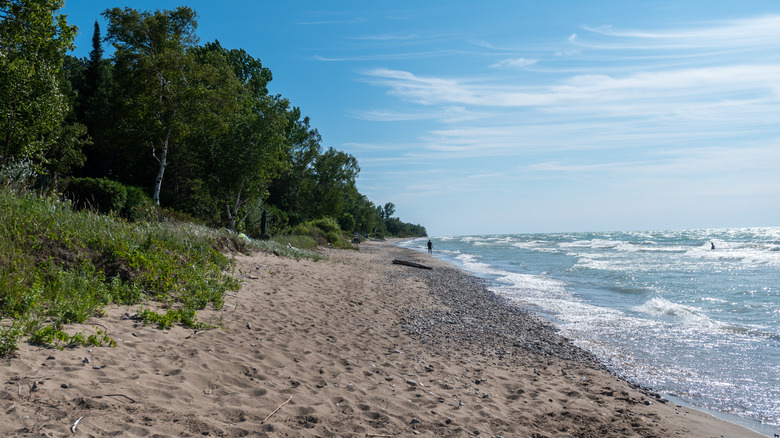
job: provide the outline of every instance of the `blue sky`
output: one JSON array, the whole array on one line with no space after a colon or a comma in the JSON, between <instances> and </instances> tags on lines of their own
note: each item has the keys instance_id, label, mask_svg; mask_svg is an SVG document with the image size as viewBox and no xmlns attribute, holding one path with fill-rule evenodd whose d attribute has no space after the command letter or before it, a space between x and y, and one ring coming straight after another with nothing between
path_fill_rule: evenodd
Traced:
<instances>
[{"instance_id":1,"label":"blue sky","mask_svg":"<svg viewBox=\"0 0 780 438\"><path fill-rule=\"evenodd\" d=\"M780 226L780 1L587 1L573 0L459 1L225 1L65 0L69 22L80 27L75 56L88 55L94 20L106 27L99 13L106 8L127 6L143 10L170 9L186 4L198 12L201 43L217 40L226 48L243 48L274 72L271 91L282 95L301 108L323 136L323 144L355 155L361 167L357 188L377 205L392 201L401 220L425 225L430 235Z\"/></svg>"}]
</instances>

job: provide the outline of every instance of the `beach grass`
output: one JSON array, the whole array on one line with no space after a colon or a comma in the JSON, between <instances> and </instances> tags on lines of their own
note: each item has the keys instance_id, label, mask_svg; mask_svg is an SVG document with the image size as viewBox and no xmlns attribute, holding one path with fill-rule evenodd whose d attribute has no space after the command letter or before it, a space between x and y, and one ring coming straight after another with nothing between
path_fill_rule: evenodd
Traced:
<instances>
[{"instance_id":1,"label":"beach grass","mask_svg":"<svg viewBox=\"0 0 780 438\"><path fill-rule=\"evenodd\" d=\"M160 303L165 312L161 314L142 308L137 312L142 321L164 327L176 324L194 328L203 328L196 318L197 311L211 305L218 310L222 305L225 291L238 289L239 281L230 273L234 261L220 249L243 247L231 233L196 225L166 222L134 223L112 216L86 211L74 211L69 204L55 199L0 189L0 356L11 354L25 336L32 343L61 348L74 345L113 345L108 333L98 330L91 334L65 332L64 325L71 323L83 323L91 316L101 315L109 303L131 305L150 300Z\"/></svg>"}]
</instances>

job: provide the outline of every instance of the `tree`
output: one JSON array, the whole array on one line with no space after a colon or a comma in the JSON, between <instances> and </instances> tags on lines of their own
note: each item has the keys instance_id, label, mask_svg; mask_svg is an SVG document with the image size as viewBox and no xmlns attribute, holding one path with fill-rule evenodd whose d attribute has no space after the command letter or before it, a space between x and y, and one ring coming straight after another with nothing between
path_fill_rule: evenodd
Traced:
<instances>
[{"instance_id":1,"label":"tree","mask_svg":"<svg viewBox=\"0 0 780 438\"><path fill-rule=\"evenodd\" d=\"M313 164L315 186L311 198L306 201L310 217L315 218L330 216L335 218L341 214L343 209L345 193L355 185L355 181L360 170L356 159L352 155L330 148L325 152L319 155Z\"/></svg>"},{"instance_id":2,"label":"tree","mask_svg":"<svg viewBox=\"0 0 780 438\"><path fill-rule=\"evenodd\" d=\"M283 171L285 163L283 159L284 147L283 128L285 120L283 112L274 109L273 99L267 97L268 110L262 115L251 112L244 112L236 115L227 133L216 140L209 149L211 187L223 202L229 228L235 230L245 217L247 204L261 200L267 195L267 189L271 181Z\"/></svg>"},{"instance_id":3,"label":"tree","mask_svg":"<svg viewBox=\"0 0 780 438\"><path fill-rule=\"evenodd\" d=\"M269 186L269 202L288 212L292 226L309 219L313 219L308 208L308 203L313 198L316 185L316 175L314 167L314 163L321 153L321 137L317 130L311 127L309 117L302 117L300 108L294 106L287 114L287 123L285 129L286 148L285 159L287 163L287 170Z\"/></svg>"},{"instance_id":4,"label":"tree","mask_svg":"<svg viewBox=\"0 0 780 438\"><path fill-rule=\"evenodd\" d=\"M344 211L349 213L354 219L354 230L366 235L371 232L375 232L378 226L382 223L382 219L377 213L377 208L366 196L359 193L355 187L346 191L345 196L345 200Z\"/></svg>"},{"instance_id":5,"label":"tree","mask_svg":"<svg viewBox=\"0 0 780 438\"><path fill-rule=\"evenodd\" d=\"M384 205L383 214L384 221L390 219L395 212L395 205L391 202L389 202Z\"/></svg>"},{"instance_id":6,"label":"tree","mask_svg":"<svg viewBox=\"0 0 780 438\"><path fill-rule=\"evenodd\" d=\"M10 160L30 159L38 166L46 163L46 153L58 140L64 120L69 110L67 100L60 89L60 71L66 51L71 48L77 27L68 25L65 16L55 14L64 4L63 0L1 0L0 5L0 167L4 167Z\"/></svg>"},{"instance_id":7,"label":"tree","mask_svg":"<svg viewBox=\"0 0 780 438\"><path fill-rule=\"evenodd\" d=\"M85 114L88 108L94 107L97 95L102 88L103 68L103 50L101 42L100 26L96 19L94 24L94 28L92 40L92 49L87 60L84 75L84 86L80 97L81 103L79 106L79 116L83 121L88 118Z\"/></svg>"},{"instance_id":8,"label":"tree","mask_svg":"<svg viewBox=\"0 0 780 438\"><path fill-rule=\"evenodd\" d=\"M195 115L199 128L192 132L191 143L199 145L201 152L200 169L194 171L200 175L215 201L221 206L228 226L235 231L244 220L250 204L256 204L266 197L269 183L285 169L285 139L286 113L289 105L286 99L268 95L266 85L271 76L269 71L261 66L260 61L251 57L242 50L226 50L216 42L193 49L198 68L194 88L197 92Z\"/></svg>"},{"instance_id":9,"label":"tree","mask_svg":"<svg viewBox=\"0 0 780 438\"><path fill-rule=\"evenodd\" d=\"M109 176L116 179L118 175L116 165L121 162L124 167L127 158L117 145L123 145L121 139L128 134L118 135L119 131L115 129L117 114L121 114L122 102L116 102L116 108L112 108L111 93L111 83L113 64L112 60L103 58L104 53L99 22L95 21L93 30L92 47L88 57L79 59L71 56L66 56L65 73L74 91L74 104L77 120L85 125L92 142L89 146L84 148L86 163L77 172L82 176L98 178ZM113 137L121 140L116 141Z\"/></svg>"},{"instance_id":10,"label":"tree","mask_svg":"<svg viewBox=\"0 0 780 438\"><path fill-rule=\"evenodd\" d=\"M190 7L179 7L172 11L140 12L130 8L115 8L106 10L103 15L108 21L107 39L115 48L115 76L125 98L124 129L148 146L157 168L153 190L153 199L159 206L161 189L170 150L182 142L191 126L187 124L188 110L193 98L190 82L195 67L192 56L188 51L196 42L197 15Z\"/></svg>"}]
</instances>

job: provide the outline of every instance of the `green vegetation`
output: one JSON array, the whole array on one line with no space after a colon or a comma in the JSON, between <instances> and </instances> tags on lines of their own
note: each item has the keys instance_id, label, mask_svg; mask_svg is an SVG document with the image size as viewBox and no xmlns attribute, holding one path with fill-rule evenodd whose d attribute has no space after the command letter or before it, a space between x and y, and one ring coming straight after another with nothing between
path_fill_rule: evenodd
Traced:
<instances>
[{"instance_id":1,"label":"green vegetation","mask_svg":"<svg viewBox=\"0 0 780 438\"><path fill-rule=\"evenodd\" d=\"M239 283L228 271L232 265L231 259L218 250L221 243L241 247L235 236L200 226L167 222L130 223L121 219L88 211L73 211L68 203L31 194L18 195L6 189L0 191L0 313L5 318L0 333L0 355L12 352L22 335L30 334L30 342L48 345L111 345L105 333L86 336L80 334L68 335L62 329L66 323L82 323L91 316L100 314L108 303L136 304L148 299L159 302L167 309L165 314L157 315L147 309L139 312L142 320L165 327L178 323L186 327L202 328L203 324L196 321L196 311L210 305L217 309L222 306L224 292L238 288Z\"/></svg>"},{"instance_id":2,"label":"green vegetation","mask_svg":"<svg viewBox=\"0 0 780 438\"><path fill-rule=\"evenodd\" d=\"M56 192L64 189L77 206L118 213L132 220L153 220L151 205L163 206L170 215L186 215L204 224L244 233L252 237L260 236L259 219L266 211L269 234L290 234L295 227L333 217L340 230L324 230L329 244L339 246L334 232L358 233L365 236L419 236L427 234L422 226L405 223L394 216L395 204L376 205L358 191L355 183L361 169L352 155L321 144L323 139L300 109L283 96L268 93L272 72L244 50L224 48L218 41L201 44L196 33L198 13L185 5L171 10L142 11L130 8L110 8L101 13L108 23L104 36L96 20L89 57L81 59L67 55L77 28L68 25L66 17L57 13L64 0L7 0L0 2L0 169L26 168L36 172L38 188ZM113 45L112 58L104 58L103 41Z\"/></svg>"},{"instance_id":3,"label":"green vegetation","mask_svg":"<svg viewBox=\"0 0 780 438\"><path fill-rule=\"evenodd\" d=\"M113 345L105 332L67 334L66 323L82 323L112 303L135 305L151 299L162 306L162 314L143 307L137 313L142 322L164 328L177 324L192 328L208 328L197 320L197 309L222 307L224 291L238 288L238 282L227 273L233 264L222 252L253 248L295 258L320 258L309 250L317 245L351 249L354 236L426 236L426 228L394 218L395 204L376 205L355 188L360 169L355 157L322 144L322 138L301 111L282 96L268 93L272 72L242 49L225 49L216 41L200 45L196 34L197 13L189 7L153 11L113 8L102 12L109 25L104 39L96 21L89 58L80 59L67 55L77 29L58 13L64 0L0 0L0 357L13 352L21 339L58 348L79 345ZM103 59L103 40L114 45L112 58Z\"/></svg>"}]
</instances>

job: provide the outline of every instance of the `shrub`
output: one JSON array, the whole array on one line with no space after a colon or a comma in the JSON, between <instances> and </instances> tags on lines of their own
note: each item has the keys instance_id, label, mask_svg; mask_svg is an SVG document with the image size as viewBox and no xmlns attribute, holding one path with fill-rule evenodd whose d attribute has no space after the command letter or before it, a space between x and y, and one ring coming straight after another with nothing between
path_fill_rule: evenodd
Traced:
<instances>
[{"instance_id":1,"label":"shrub","mask_svg":"<svg viewBox=\"0 0 780 438\"><path fill-rule=\"evenodd\" d=\"M349 213L346 212L339 216L338 222L341 229L348 232L352 232L355 228L356 223L354 217Z\"/></svg>"},{"instance_id":2,"label":"shrub","mask_svg":"<svg viewBox=\"0 0 780 438\"><path fill-rule=\"evenodd\" d=\"M302 236L310 236L310 228L303 224L300 224L293 227L292 232L293 235Z\"/></svg>"},{"instance_id":3,"label":"shrub","mask_svg":"<svg viewBox=\"0 0 780 438\"><path fill-rule=\"evenodd\" d=\"M190 223L202 226L203 222L188 213L181 211L175 210L168 208L164 208L162 209L158 209L158 213L161 220L163 221L182 224L183 223Z\"/></svg>"},{"instance_id":4,"label":"shrub","mask_svg":"<svg viewBox=\"0 0 780 438\"><path fill-rule=\"evenodd\" d=\"M92 208L102 213L121 212L125 206L127 198L127 189L120 183L103 178L99 179L87 178L72 178L69 183L66 192L73 200L75 205L80 209Z\"/></svg>"},{"instance_id":5,"label":"shrub","mask_svg":"<svg viewBox=\"0 0 780 438\"><path fill-rule=\"evenodd\" d=\"M247 234L252 237L258 237L264 234L263 231L267 234L277 234L284 231L284 228L279 232L278 227L274 227L274 222L278 221L278 215L276 218L273 210L269 206L265 205L261 202L254 202L246 206L246 216L242 225L241 223L241 229ZM266 214L266 229L262 230L262 219L264 211Z\"/></svg>"},{"instance_id":6,"label":"shrub","mask_svg":"<svg viewBox=\"0 0 780 438\"><path fill-rule=\"evenodd\" d=\"M146 194L144 190L138 187L132 186L125 186L127 194L125 203L121 211L121 215L129 220L134 222L143 221L149 221L157 218L157 207L152 198Z\"/></svg>"},{"instance_id":7,"label":"shrub","mask_svg":"<svg viewBox=\"0 0 780 438\"><path fill-rule=\"evenodd\" d=\"M325 217L313 221L312 225L317 227L327 234L333 232L339 233L342 230L338 223L334 218L330 217Z\"/></svg>"},{"instance_id":8,"label":"shrub","mask_svg":"<svg viewBox=\"0 0 780 438\"><path fill-rule=\"evenodd\" d=\"M30 182L35 175L32 160L26 159L16 161L10 160L4 167L0 167L0 185L9 187L15 190L20 190L29 186ZM0 161L2 161L2 157L0 155Z\"/></svg>"},{"instance_id":9,"label":"shrub","mask_svg":"<svg viewBox=\"0 0 780 438\"><path fill-rule=\"evenodd\" d=\"M314 224L310 222L309 223L301 224L297 225L293 230L294 235L308 236L314 240L317 245L328 245L328 239L325 232Z\"/></svg>"}]
</instances>

